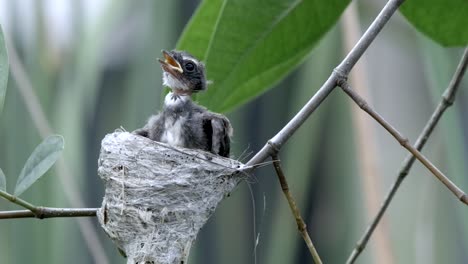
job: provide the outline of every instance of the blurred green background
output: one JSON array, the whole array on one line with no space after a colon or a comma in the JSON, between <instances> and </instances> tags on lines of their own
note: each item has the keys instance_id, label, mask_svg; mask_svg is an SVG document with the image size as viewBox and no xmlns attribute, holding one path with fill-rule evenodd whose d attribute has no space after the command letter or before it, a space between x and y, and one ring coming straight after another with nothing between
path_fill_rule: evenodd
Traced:
<instances>
[{"instance_id":1,"label":"blurred green background","mask_svg":"<svg viewBox=\"0 0 468 264\"><path fill-rule=\"evenodd\" d=\"M64 136L66 144L63 157L70 177L60 179L57 170L51 170L21 197L38 205L72 208L76 202L67 198L65 183L77 193L85 207L100 207L104 189L96 173L101 138L121 126L130 131L142 126L147 118L161 107L161 71L156 59L162 49L172 49L187 22L197 6L198 1L53 1L16 1L0 0L0 21L6 37L13 43L53 131ZM363 129L373 134L364 141L358 139L363 128L354 120L359 116L369 119L340 91L336 89L287 144L280 154L290 186L308 226L311 237L325 263L343 263L369 223L375 205L380 203L394 179L406 152L387 132L371 121ZM455 69L463 49L442 47L419 33L398 12L368 50L361 65L371 105L402 133L414 141L438 102ZM257 170L249 182L243 183L220 207L200 233L191 252L191 263L312 263L311 258L300 236L271 166L267 165ZM468 210L426 170L417 163L390 206L383 225L378 228L379 238L373 236L358 263L468 263ZM294 115L322 84L346 53L347 22L340 21L319 43L301 66L275 87L252 101L228 113L235 130L232 157L246 161ZM126 263L93 218L90 233L98 237L98 245L86 241L76 219L30 219L0 220L0 263ZM4 110L0 118L0 166L6 175L8 190L12 190L24 163L41 138L18 86L20 82L10 74ZM467 158L468 122L468 82L464 79L454 106L445 114L423 153L464 190L468 190ZM362 0L357 3L359 23L364 30L383 6L384 0ZM363 175L364 153L373 153L374 174L370 180ZM0 210L20 209L12 204L0 199ZM97 257L91 249L102 255Z\"/></svg>"}]
</instances>

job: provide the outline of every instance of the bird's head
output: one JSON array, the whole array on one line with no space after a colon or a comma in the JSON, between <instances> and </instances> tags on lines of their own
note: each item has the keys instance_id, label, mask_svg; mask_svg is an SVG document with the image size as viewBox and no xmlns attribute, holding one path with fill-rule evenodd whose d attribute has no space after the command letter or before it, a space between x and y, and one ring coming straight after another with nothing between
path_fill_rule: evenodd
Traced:
<instances>
[{"instance_id":1,"label":"bird's head","mask_svg":"<svg viewBox=\"0 0 468 264\"><path fill-rule=\"evenodd\" d=\"M173 93L181 95L186 94L190 95L192 94L206 89L206 83L205 68L204 64L185 51L169 51L161 50L165 60L158 59L163 70L163 84L171 89Z\"/></svg>"}]
</instances>

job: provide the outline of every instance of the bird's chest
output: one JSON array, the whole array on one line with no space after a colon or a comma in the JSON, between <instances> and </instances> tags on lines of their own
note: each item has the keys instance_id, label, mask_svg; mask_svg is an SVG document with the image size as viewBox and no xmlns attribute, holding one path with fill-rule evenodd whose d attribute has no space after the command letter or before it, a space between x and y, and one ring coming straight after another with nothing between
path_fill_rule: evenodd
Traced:
<instances>
[{"instance_id":1,"label":"bird's chest","mask_svg":"<svg viewBox=\"0 0 468 264\"><path fill-rule=\"evenodd\" d=\"M161 136L161 141L170 145L177 146L185 146L186 143L184 138L185 132L184 133L185 124L187 121L187 117L185 116L171 116L166 118L163 125L164 125L164 131Z\"/></svg>"}]
</instances>

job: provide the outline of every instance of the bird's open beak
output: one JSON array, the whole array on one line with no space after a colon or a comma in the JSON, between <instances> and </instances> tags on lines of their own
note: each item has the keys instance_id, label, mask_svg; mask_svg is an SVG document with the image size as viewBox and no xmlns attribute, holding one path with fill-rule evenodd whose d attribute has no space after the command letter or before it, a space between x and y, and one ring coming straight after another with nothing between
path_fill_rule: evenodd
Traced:
<instances>
[{"instance_id":1,"label":"bird's open beak","mask_svg":"<svg viewBox=\"0 0 468 264\"><path fill-rule=\"evenodd\" d=\"M173 56L168 52L164 50L162 50L163 55L165 59L165 60L158 59L161 65L163 70L169 73L174 76L181 75L179 74L183 73L183 70L181 66L177 60L175 60Z\"/></svg>"}]
</instances>

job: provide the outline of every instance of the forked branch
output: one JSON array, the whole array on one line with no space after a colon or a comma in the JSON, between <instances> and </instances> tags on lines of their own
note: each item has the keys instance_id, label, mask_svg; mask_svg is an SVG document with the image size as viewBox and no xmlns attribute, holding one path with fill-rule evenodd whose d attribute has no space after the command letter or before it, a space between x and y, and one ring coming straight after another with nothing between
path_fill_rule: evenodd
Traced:
<instances>
[{"instance_id":1,"label":"forked branch","mask_svg":"<svg viewBox=\"0 0 468 264\"><path fill-rule=\"evenodd\" d=\"M420 134L414 146L419 151L421 151L438 122L445 111L449 107L453 104L460 83L468 66L468 48L466 48L459 63L450 83L446 89L436 109ZM370 237L379 223L395 194L402 182L408 174L416 158L412 155L408 154L404 161L402 166L399 171L398 175L386 196L378 212L370 224L352 252L347 261L347 263L354 263L357 258L364 249L365 248Z\"/></svg>"},{"instance_id":2,"label":"forked branch","mask_svg":"<svg viewBox=\"0 0 468 264\"><path fill-rule=\"evenodd\" d=\"M390 124L379 114L368 105L364 98L363 98L353 90L347 82L343 78L338 84L346 94L348 94L355 103L388 131L401 145L405 148L417 159L435 176L462 202L468 206L468 196L443 173L426 158L423 154L410 144L408 139L402 135Z\"/></svg>"},{"instance_id":3,"label":"forked branch","mask_svg":"<svg viewBox=\"0 0 468 264\"><path fill-rule=\"evenodd\" d=\"M377 36L404 0L390 0L387 3L375 19L354 47L332 73L327 80L316 93L298 113L271 139L264 146L256 155L247 162L247 165L255 165L262 162L272 155L277 153L287 141L336 87L338 80L346 77L357 62Z\"/></svg>"}]
</instances>

